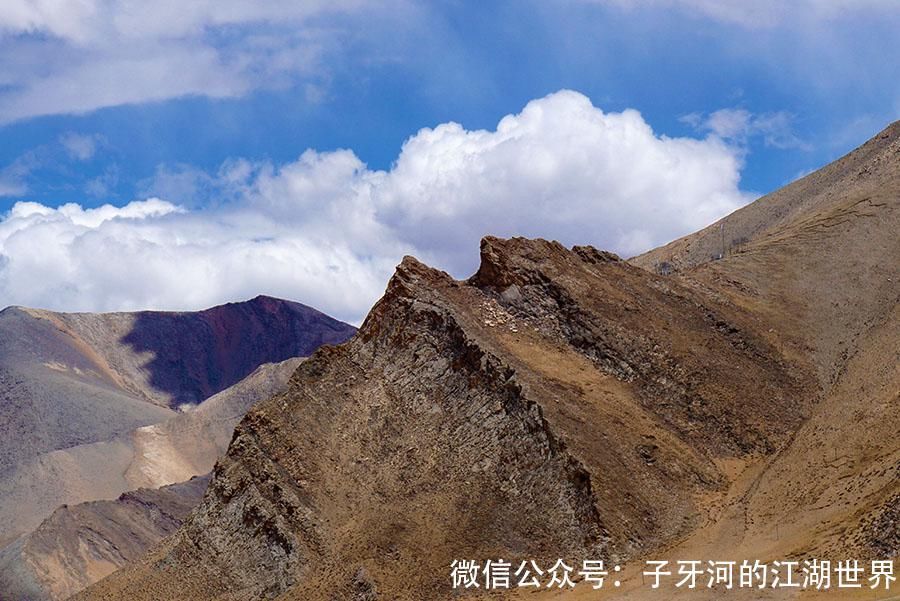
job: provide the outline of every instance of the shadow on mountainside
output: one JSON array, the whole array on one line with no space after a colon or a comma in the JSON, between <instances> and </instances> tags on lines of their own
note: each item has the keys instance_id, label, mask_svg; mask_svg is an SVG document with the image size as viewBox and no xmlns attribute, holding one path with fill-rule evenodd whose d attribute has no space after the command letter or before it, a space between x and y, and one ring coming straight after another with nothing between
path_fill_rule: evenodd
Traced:
<instances>
[{"instance_id":1,"label":"shadow on mountainside","mask_svg":"<svg viewBox=\"0 0 900 601\"><path fill-rule=\"evenodd\" d=\"M280 361L299 356L308 356L322 344L340 344L355 334L355 328L304 305L264 296L259 296L249 301L227 304L196 313L182 313L147 311L136 314L134 327L121 341L138 353L152 353L153 358L144 366L150 373L150 384L158 390L169 395L171 407L198 403L243 379L261 364Z\"/></svg>"}]
</instances>

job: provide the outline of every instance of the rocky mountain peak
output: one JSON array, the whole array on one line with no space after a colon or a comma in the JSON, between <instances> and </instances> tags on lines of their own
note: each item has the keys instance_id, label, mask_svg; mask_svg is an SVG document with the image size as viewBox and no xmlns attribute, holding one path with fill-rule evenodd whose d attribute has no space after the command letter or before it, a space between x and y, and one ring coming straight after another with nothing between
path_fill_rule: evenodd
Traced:
<instances>
[{"instance_id":1,"label":"rocky mountain peak","mask_svg":"<svg viewBox=\"0 0 900 601\"><path fill-rule=\"evenodd\" d=\"M896 539L871 533L896 515L898 331L898 162L893 159L894 124L886 137L722 220L748 241L722 254L722 229L711 228L630 262L591 247L567 249L556 241L485 237L481 244L481 264L473 277L461 282L410 257L403 260L357 336L341 346L322 348L298 368L287 391L255 406L240 424L227 454L219 463L204 501L176 534L140 561L86 591L79 599L159 598L422 599L452 598L447 570L455 558L538 561L601 559L616 563L667 553L729 561L752 557L840 557L885 548ZM871 176L859 176L860 168L878 163ZM655 269L664 258L675 271ZM873 516L864 523L859 507Z\"/></svg>"},{"instance_id":2,"label":"rocky mountain peak","mask_svg":"<svg viewBox=\"0 0 900 601\"><path fill-rule=\"evenodd\" d=\"M777 352L752 333L746 316L592 248L567 249L556 241L486 238L482 245L482 266L474 277L463 283L410 257L404 259L356 337L343 346L322 348L298 369L287 392L255 407L238 427L227 456L218 465L206 500L177 536L115 594L128 596L143 588L159 595L190 577L206 596L229 590L248 596L291 593L302 598L322 598L320 590L353 592L362 573L373 589L439 598L447 595L444 570L456 556L626 558L681 532L697 519L694 495L719 488L725 479L711 458L772 451L804 413L804 392L802 376L779 367ZM178 558L195 549L216 550L188 568ZM688 376L701 368L716 374L700 386ZM364 560L349 550L374 549ZM763 415L779 415L778 425L766 423Z\"/></svg>"}]
</instances>

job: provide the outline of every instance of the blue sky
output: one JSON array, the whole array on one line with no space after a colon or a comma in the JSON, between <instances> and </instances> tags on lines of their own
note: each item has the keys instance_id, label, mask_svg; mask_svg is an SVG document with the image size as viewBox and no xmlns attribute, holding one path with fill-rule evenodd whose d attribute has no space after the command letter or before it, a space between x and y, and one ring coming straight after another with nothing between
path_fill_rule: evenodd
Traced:
<instances>
[{"instance_id":1,"label":"blue sky","mask_svg":"<svg viewBox=\"0 0 900 601\"><path fill-rule=\"evenodd\" d=\"M542 233L540 211L523 200L531 188L517 190L519 210L537 217L507 228L503 212L453 213L471 235L524 233L604 246L629 254L683 233L842 155L900 117L900 4L887 0L800 0L791 3L688 0L365 2L244 2L239 0L139 3L123 0L87 0L83 3L13 0L0 7L0 210L0 282L6 286L0 300L89 310L146 306L178 308L230 299L252 290L211 286L207 293L190 296L174 283L163 297L114 286L115 273L86 287L73 274L90 267L77 256L73 240L99 226L48 210L73 202L81 210L158 198L175 208L159 213L116 215L117 232L134 220L158 219L175 231L187 220L198 227L227 222L237 214L269 215L264 208L293 198L306 245L345 225L363 210L373 215L381 240L330 248L302 271L337 271L354 280L358 302L308 293L324 284L317 275L303 286L259 280L260 292L303 295L346 318L357 320L379 290L398 252L415 252L462 276L473 262L469 238L438 240L416 234L443 206L434 175L444 167L437 160L429 173L415 171L415 191L430 203L423 208L396 200L411 189L394 171L405 143L423 129L458 122L464 132L495 132L501 119L561 90L574 90L605 116L637 111L649 143L669 139L701 145L689 160L706 161L712 188L689 188L706 175L672 184L696 191L698 207L714 193L725 196L676 228L639 228L633 219L653 220L654 206L641 185L595 178L572 194L571 206L587 211L582 197L618 191L589 213L616 226L583 231L562 222ZM263 183L274 188L308 148L325 158L341 148L351 151L354 163L344 169L338 193L287 185L278 198L261 204ZM67 273L22 258L2 229L36 239L49 234L29 230L10 212L18 202L20 218L39 204L43 227L60 218L74 228L57 251L72 265ZM337 199L362 182L378 190L376 204L339 213ZM538 187L566 207L569 185L550 172ZM580 139L577 127L569 135L589 153L607 138ZM249 239L282 239L262 223ZM680 197L664 210L691 211L692 204ZM535 149L504 155L516 167ZM562 155L539 136L547 161ZM618 154L619 137L593 161ZM475 154L504 173L507 164L479 153ZM442 193L464 197L471 191L456 186ZM582 104L552 104L567 115ZM345 251L355 256L348 264L334 259ZM142 244L164 244L141 234ZM638 162L654 154L635 150ZM436 224L439 232L458 222ZM55 284L38 286L38 276ZM515 189L520 179L502 185Z\"/></svg>"}]
</instances>

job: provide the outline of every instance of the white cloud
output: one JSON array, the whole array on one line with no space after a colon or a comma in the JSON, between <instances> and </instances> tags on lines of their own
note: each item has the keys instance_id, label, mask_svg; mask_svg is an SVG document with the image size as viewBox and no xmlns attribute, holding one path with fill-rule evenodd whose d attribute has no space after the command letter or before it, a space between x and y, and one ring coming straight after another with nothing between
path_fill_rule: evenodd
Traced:
<instances>
[{"instance_id":1,"label":"white cloud","mask_svg":"<svg viewBox=\"0 0 900 601\"><path fill-rule=\"evenodd\" d=\"M818 21L839 19L850 13L876 11L897 14L900 10L900 5L894 0L793 0L788 2L783 0L588 0L586 1L610 4L630 9L646 7L653 8L670 8L685 11L726 23L752 28L769 28L804 21Z\"/></svg>"},{"instance_id":2,"label":"white cloud","mask_svg":"<svg viewBox=\"0 0 900 601\"><path fill-rule=\"evenodd\" d=\"M98 146L102 140L100 136L94 135L79 134L75 132L67 132L60 137L60 142L69 156L74 159L82 161L90 160L95 154Z\"/></svg>"},{"instance_id":3,"label":"white cloud","mask_svg":"<svg viewBox=\"0 0 900 601\"><path fill-rule=\"evenodd\" d=\"M0 53L16 57L0 76L0 124L46 114L83 113L103 107L197 95L219 98L240 96L256 88L278 88L307 78L320 95L314 76L323 74L320 57L326 47L340 45L341 34L319 22L324 18L366 14L377 11L398 16L403 0L385 0L368 4L357 0L328 0L247 2L243 0L215 0L138 2L133 0L8 0L0 4ZM350 27L357 34L365 29Z\"/></svg>"},{"instance_id":4,"label":"white cloud","mask_svg":"<svg viewBox=\"0 0 900 601\"><path fill-rule=\"evenodd\" d=\"M660 243L708 223L746 201L738 191L740 163L733 149L720 141L657 137L636 110L607 114L592 106L588 98L573 92L561 92L528 104L520 114L505 117L494 132L468 131L452 123L421 131L406 143L393 171L379 192L384 196L379 208L381 219L406 235L415 246L431 248L452 259L455 267L471 252L471 242L485 233L553 237L569 243L592 241L629 255L645 249L647 243Z\"/></svg>"},{"instance_id":5,"label":"white cloud","mask_svg":"<svg viewBox=\"0 0 900 601\"><path fill-rule=\"evenodd\" d=\"M0 8L0 29L12 33L41 33L86 45L94 44L102 39L170 39L201 34L211 28L258 23L302 23L308 19L329 12L346 12L361 9L367 3L360 0L307 0L301 3L290 0L268 0L264 2L248 2L244 0L194 0L190 2L175 0L157 0L151 3L132 0L5 0ZM385 6L383 2L367 2L373 6Z\"/></svg>"},{"instance_id":6,"label":"white cloud","mask_svg":"<svg viewBox=\"0 0 900 601\"><path fill-rule=\"evenodd\" d=\"M96 2L57 0L6 0L0 9L0 29L8 32L47 33L58 36L76 39L80 38L91 17L98 11L99 7Z\"/></svg>"},{"instance_id":7,"label":"white cloud","mask_svg":"<svg viewBox=\"0 0 900 601\"><path fill-rule=\"evenodd\" d=\"M728 108L715 111L707 115L695 113L684 116L680 119L701 131L705 131L732 143L746 144L749 137L757 136L762 138L766 146L784 149L791 148L810 149L809 145L802 141L792 130L793 115L783 111L758 114L754 114L742 108Z\"/></svg>"},{"instance_id":8,"label":"white cloud","mask_svg":"<svg viewBox=\"0 0 900 601\"><path fill-rule=\"evenodd\" d=\"M67 132L59 137L58 144L39 145L28 150L0 169L0 197L21 197L27 195L30 189L29 181L35 178L42 170L60 168L69 160L84 161L91 159L103 141L102 135L90 135Z\"/></svg>"},{"instance_id":9,"label":"white cloud","mask_svg":"<svg viewBox=\"0 0 900 601\"><path fill-rule=\"evenodd\" d=\"M28 190L27 186L19 179L12 177L5 177L0 174L0 197L16 197L23 196Z\"/></svg>"},{"instance_id":10,"label":"white cloud","mask_svg":"<svg viewBox=\"0 0 900 601\"><path fill-rule=\"evenodd\" d=\"M402 254L411 253L462 278L477 267L477 242L484 234L542 236L569 244L589 243L630 255L703 226L750 200L739 188L741 151L714 136L703 139L658 137L635 110L605 114L579 93L563 91L529 103L520 114L505 116L494 131L470 131L453 122L420 131L407 141L390 171L371 171L349 150L319 153L308 149L297 161L279 166L237 160L226 163L217 173L200 179L227 200L216 207L191 212L159 199L91 210L68 204L55 210L35 203L19 203L0 224L0 304L14 303L70 310L103 310L149 308L196 308L264 293L300 300L346 319L359 320L379 294Z\"/></svg>"},{"instance_id":11,"label":"white cloud","mask_svg":"<svg viewBox=\"0 0 900 601\"><path fill-rule=\"evenodd\" d=\"M25 153L6 166L0 169L0 198L5 197L19 197L24 195L28 192L29 188L26 180L31 173L40 166L41 162L40 153L40 149L36 149Z\"/></svg>"}]
</instances>

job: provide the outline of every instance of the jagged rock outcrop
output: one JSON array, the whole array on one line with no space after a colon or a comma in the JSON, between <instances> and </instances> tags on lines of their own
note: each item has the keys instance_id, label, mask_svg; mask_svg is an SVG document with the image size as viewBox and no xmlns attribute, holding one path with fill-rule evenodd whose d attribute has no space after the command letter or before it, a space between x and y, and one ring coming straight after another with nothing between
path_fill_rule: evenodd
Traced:
<instances>
[{"instance_id":1,"label":"jagged rock outcrop","mask_svg":"<svg viewBox=\"0 0 900 601\"><path fill-rule=\"evenodd\" d=\"M219 463L204 502L175 536L139 563L92 588L80 598L272 598L282 594L299 599L353 598L356 590L386 591L390 598L440 598L449 594L446 572L454 557L606 558L621 561L688 532L700 519L694 496L721 488L726 482L714 459L772 451L801 422L808 408L809 374L782 364L776 350L753 332L751 317L591 248L570 251L553 242L486 238L482 245L482 268L465 283L406 257L353 341L339 347L324 347L298 369L287 392L255 407L238 427L227 456Z\"/></svg>"},{"instance_id":2,"label":"jagged rock outcrop","mask_svg":"<svg viewBox=\"0 0 900 601\"><path fill-rule=\"evenodd\" d=\"M900 126L895 124L851 155L724 220L746 239L713 261L709 251L723 232L715 226L628 262L590 247L566 248L546 240L484 240L479 272L463 283L407 257L354 339L342 346L323 348L299 368L286 392L258 405L241 423L200 507L178 532L139 561L85 591L78 599L450 599L449 565L453 559L605 559L616 564L639 558L739 560L868 558L896 554L900 395ZM630 599L659 599L633 572L618 591ZM667 598L707 599L712 592L673 589ZM793 599L794 589L771 589L768 599ZM566 598L554 590L529 595L529 599ZM758 590L736 591L735 598L757 599ZM669 261L675 269L652 270L659 260Z\"/></svg>"}]
</instances>

